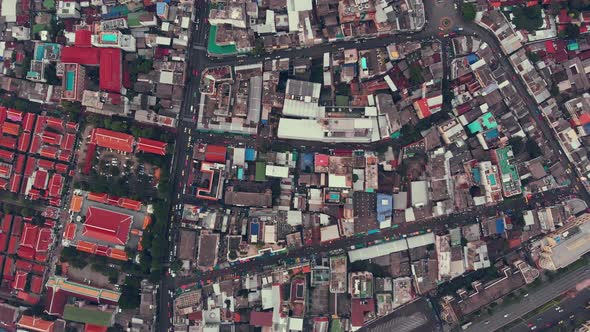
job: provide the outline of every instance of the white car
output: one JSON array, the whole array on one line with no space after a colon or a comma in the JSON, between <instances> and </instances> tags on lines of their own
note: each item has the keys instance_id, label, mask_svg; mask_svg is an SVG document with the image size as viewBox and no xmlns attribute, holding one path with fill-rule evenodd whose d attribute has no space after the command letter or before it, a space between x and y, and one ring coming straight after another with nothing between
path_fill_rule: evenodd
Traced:
<instances>
[{"instance_id":1,"label":"white car","mask_svg":"<svg viewBox=\"0 0 590 332\"><path fill-rule=\"evenodd\" d=\"M510 314L505 314L504 317L505 318L509 317Z\"/></svg>"}]
</instances>

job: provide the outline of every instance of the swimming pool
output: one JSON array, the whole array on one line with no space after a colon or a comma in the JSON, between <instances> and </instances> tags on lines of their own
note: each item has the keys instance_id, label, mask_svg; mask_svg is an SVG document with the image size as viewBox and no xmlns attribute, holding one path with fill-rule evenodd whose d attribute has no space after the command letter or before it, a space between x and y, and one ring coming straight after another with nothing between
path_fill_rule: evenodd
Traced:
<instances>
[{"instance_id":1,"label":"swimming pool","mask_svg":"<svg viewBox=\"0 0 590 332\"><path fill-rule=\"evenodd\" d=\"M66 72L66 90L68 91L72 91L74 90L75 78L75 72L71 71L67 71L69 72Z\"/></svg>"},{"instance_id":2,"label":"swimming pool","mask_svg":"<svg viewBox=\"0 0 590 332\"><path fill-rule=\"evenodd\" d=\"M103 33L101 36L102 42L111 43L116 43L118 38L117 34L111 33Z\"/></svg>"}]
</instances>

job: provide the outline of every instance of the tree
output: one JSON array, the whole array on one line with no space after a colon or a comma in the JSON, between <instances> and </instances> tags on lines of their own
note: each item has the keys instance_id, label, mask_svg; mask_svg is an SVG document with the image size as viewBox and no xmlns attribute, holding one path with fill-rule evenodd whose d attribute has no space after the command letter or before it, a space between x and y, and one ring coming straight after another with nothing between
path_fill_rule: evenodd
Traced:
<instances>
[{"instance_id":1,"label":"tree","mask_svg":"<svg viewBox=\"0 0 590 332\"><path fill-rule=\"evenodd\" d=\"M534 52L528 52L526 53L529 60L534 64L541 60L538 54Z\"/></svg>"},{"instance_id":2,"label":"tree","mask_svg":"<svg viewBox=\"0 0 590 332\"><path fill-rule=\"evenodd\" d=\"M48 84L54 85L58 85L62 82L61 81L57 76L56 72L56 68L55 64L50 64L45 66L44 74L45 78L46 79Z\"/></svg>"},{"instance_id":3,"label":"tree","mask_svg":"<svg viewBox=\"0 0 590 332\"><path fill-rule=\"evenodd\" d=\"M541 27L543 23L542 16L542 11L541 6L537 5L536 6L526 7L514 7L512 13L514 16L513 22L517 29L525 29L529 31L534 31Z\"/></svg>"},{"instance_id":4,"label":"tree","mask_svg":"<svg viewBox=\"0 0 590 332\"><path fill-rule=\"evenodd\" d=\"M264 43L262 39L260 38L256 38L255 42L255 46L252 51L253 54L256 55L262 55L265 51L264 47Z\"/></svg>"},{"instance_id":5,"label":"tree","mask_svg":"<svg viewBox=\"0 0 590 332\"><path fill-rule=\"evenodd\" d=\"M574 39L578 38L580 34L580 30L578 26L570 23L566 25L565 29L559 33L559 37L563 39Z\"/></svg>"},{"instance_id":6,"label":"tree","mask_svg":"<svg viewBox=\"0 0 590 332\"><path fill-rule=\"evenodd\" d=\"M516 155L521 153L522 152L523 152L525 146L523 138L518 136L513 136L508 140L508 144L511 146L513 151Z\"/></svg>"},{"instance_id":7,"label":"tree","mask_svg":"<svg viewBox=\"0 0 590 332\"><path fill-rule=\"evenodd\" d=\"M461 6L461 13L465 21L469 22L474 20L476 16L476 8L474 4L470 3L463 3Z\"/></svg>"},{"instance_id":8,"label":"tree","mask_svg":"<svg viewBox=\"0 0 590 332\"><path fill-rule=\"evenodd\" d=\"M424 79L422 75L422 68L417 64L412 64L409 69L410 71L410 80L415 86L424 82Z\"/></svg>"},{"instance_id":9,"label":"tree","mask_svg":"<svg viewBox=\"0 0 590 332\"><path fill-rule=\"evenodd\" d=\"M353 174L352 177L353 182L355 183L359 180L359 176L357 174Z\"/></svg>"},{"instance_id":10,"label":"tree","mask_svg":"<svg viewBox=\"0 0 590 332\"><path fill-rule=\"evenodd\" d=\"M139 307L140 301L140 278L131 276L127 276L121 290L121 294L118 305L123 309L134 309Z\"/></svg>"},{"instance_id":11,"label":"tree","mask_svg":"<svg viewBox=\"0 0 590 332\"><path fill-rule=\"evenodd\" d=\"M170 265L170 269L176 272L180 271L181 270L183 265L181 260L175 259Z\"/></svg>"},{"instance_id":12,"label":"tree","mask_svg":"<svg viewBox=\"0 0 590 332\"><path fill-rule=\"evenodd\" d=\"M543 155L542 151L535 141L531 139L528 139L526 142L525 146L527 151L528 151L531 158L535 158L540 156Z\"/></svg>"}]
</instances>

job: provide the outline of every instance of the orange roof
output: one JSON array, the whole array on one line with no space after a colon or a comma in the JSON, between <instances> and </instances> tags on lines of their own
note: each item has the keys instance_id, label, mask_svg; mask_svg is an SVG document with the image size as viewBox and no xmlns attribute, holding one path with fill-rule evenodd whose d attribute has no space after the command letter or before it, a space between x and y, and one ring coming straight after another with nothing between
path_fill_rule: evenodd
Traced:
<instances>
[{"instance_id":1,"label":"orange roof","mask_svg":"<svg viewBox=\"0 0 590 332\"><path fill-rule=\"evenodd\" d=\"M54 322L44 320L40 318L35 317L26 315L23 315L17 323L17 327L22 327L34 331L43 331L52 332L54 328Z\"/></svg>"},{"instance_id":2,"label":"orange roof","mask_svg":"<svg viewBox=\"0 0 590 332\"><path fill-rule=\"evenodd\" d=\"M91 253L94 253L96 250L96 244L91 243L86 241L78 241L76 248L80 251Z\"/></svg>"},{"instance_id":3,"label":"orange roof","mask_svg":"<svg viewBox=\"0 0 590 332\"><path fill-rule=\"evenodd\" d=\"M111 252L110 257L114 259L126 261L128 259L127 255L124 250L116 249L112 249Z\"/></svg>"},{"instance_id":4,"label":"orange roof","mask_svg":"<svg viewBox=\"0 0 590 332\"><path fill-rule=\"evenodd\" d=\"M81 207L83 202L83 198L82 196L74 195L73 194L70 207L70 211L73 212L78 213L81 211Z\"/></svg>"},{"instance_id":5,"label":"orange roof","mask_svg":"<svg viewBox=\"0 0 590 332\"><path fill-rule=\"evenodd\" d=\"M96 128L92 130L91 137L91 142L98 145L98 146L120 151L129 153L133 152L134 137L131 135L101 128Z\"/></svg>"},{"instance_id":6,"label":"orange roof","mask_svg":"<svg viewBox=\"0 0 590 332\"><path fill-rule=\"evenodd\" d=\"M64 232L64 237L68 240L73 240L75 236L77 227L77 225L73 223L67 223L66 228Z\"/></svg>"},{"instance_id":7,"label":"orange roof","mask_svg":"<svg viewBox=\"0 0 590 332\"><path fill-rule=\"evenodd\" d=\"M97 193L89 192L86 199L99 202L106 203L108 196L106 193Z\"/></svg>"},{"instance_id":8,"label":"orange roof","mask_svg":"<svg viewBox=\"0 0 590 332\"><path fill-rule=\"evenodd\" d=\"M151 217L147 215L144 218L142 228L142 230L145 230L151 223Z\"/></svg>"},{"instance_id":9,"label":"orange roof","mask_svg":"<svg viewBox=\"0 0 590 332\"><path fill-rule=\"evenodd\" d=\"M119 201L119 205L120 207L128 209L137 211L141 210L141 202L134 200L126 198L120 198Z\"/></svg>"}]
</instances>

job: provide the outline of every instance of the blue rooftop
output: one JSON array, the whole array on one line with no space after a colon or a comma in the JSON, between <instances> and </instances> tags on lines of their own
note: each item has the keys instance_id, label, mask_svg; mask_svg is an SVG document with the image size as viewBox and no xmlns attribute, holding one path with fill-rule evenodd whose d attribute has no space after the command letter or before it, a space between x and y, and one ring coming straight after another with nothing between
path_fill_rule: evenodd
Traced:
<instances>
[{"instance_id":1,"label":"blue rooftop","mask_svg":"<svg viewBox=\"0 0 590 332\"><path fill-rule=\"evenodd\" d=\"M479 58L476 54L472 53L468 55L467 54L467 59L470 65L478 61L479 59Z\"/></svg>"},{"instance_id":2,"label":"blue rooftop","mask_svg":"<svg viewBox=\"0 0 590 332\"><path fill-rule=\"evenodd\" d=\"M393 199L392 195L377 193L377 203L376 207L377 213L377 218L379 222L384 222L392 216L393 204Z\"/></svg>"},{"instance_id":3,"label":"blue rooftop","mask_svg":"<svg viewBox=\"0 0 590 332\"><path fill-rule=\"evenodd\" d=\"M255 150L251 148L247 148L245 151L245 160L248 161L255 161L256 156L256 152Z\"/></svg>"},{"instance_id":4,"label":"blue rooftop","mask_svg":"<svg viewBox=\"0 0 590 332\"><path fill-rule=\"evenodd\" d=\"M505 229L504 219L497 219L496 222L496 233L504 233Z\"/></svg>"}]
</instances>

